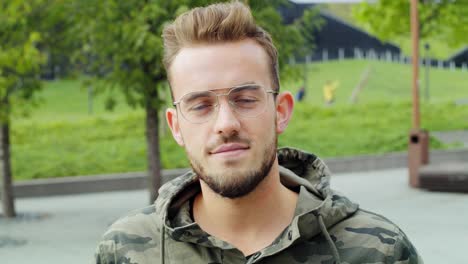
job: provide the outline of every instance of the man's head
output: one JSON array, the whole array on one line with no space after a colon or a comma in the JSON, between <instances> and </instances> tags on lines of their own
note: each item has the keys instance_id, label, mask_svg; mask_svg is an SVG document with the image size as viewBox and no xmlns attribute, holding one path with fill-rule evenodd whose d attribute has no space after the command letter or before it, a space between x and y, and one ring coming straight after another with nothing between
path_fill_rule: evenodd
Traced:
<instances>
[{"instance_id":1,"label":"man's head","mask_svg":"<svg viewBox=\"0 0 468 264\"><path fill-rule=\"evenodd\" d=\"M268 56L268 62L273 88L279 90L278 56L277 51L269 34L263 29L256 24L248 7L239 2L235 1L236 2L215 4L205 7L195 8L181 15L171 24L166 27L163 32L164 46L164 55L163 62L170 81L172 76L170 69L175 57L185 47L210 44L232 42L248 39L252 39L263 48Z\"/></svg>"},{"instance_id":2,"label":"man's head","mask_svg":"<svg viewBox=\"0 0 468 264\"><path fill-rule=\"evenodd\" d=\"M205 183L215 192L227 198L235 198L243 196L252 191L269 173L276 160L277 134L283 132L291 116L293 101L291 93L282 93L276 96L279 86L277 71L277 54L268 34L255 24L248 8L239 2L226 4L217 4L203 8L196 8L182 15L172 24L166 27L164 34L165 56L164 61L169 78L176 109L167 109L166 117L174 137L178 144L184 147L193 168L200 178Z\"/></svg>"}]
</instances>

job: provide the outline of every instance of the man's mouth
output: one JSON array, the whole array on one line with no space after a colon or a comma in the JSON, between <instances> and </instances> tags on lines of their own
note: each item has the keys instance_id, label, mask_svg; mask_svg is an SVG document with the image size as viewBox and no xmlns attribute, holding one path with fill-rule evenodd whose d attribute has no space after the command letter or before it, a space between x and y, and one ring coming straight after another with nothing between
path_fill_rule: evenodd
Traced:
<instances>
[{"instance_id":1,"label":"man's mouth","mask_svg":"<svg viewBox=\"0 0 468 264\"><path fill-rule=\"evenodd\" d=\"M223 144L217 147L208 153L213 154L233 154L238 152L242 152L250 148L249 147L249 146L245 144L237 143L230 143L226 144Z\"/></svg>"}]
</instances>

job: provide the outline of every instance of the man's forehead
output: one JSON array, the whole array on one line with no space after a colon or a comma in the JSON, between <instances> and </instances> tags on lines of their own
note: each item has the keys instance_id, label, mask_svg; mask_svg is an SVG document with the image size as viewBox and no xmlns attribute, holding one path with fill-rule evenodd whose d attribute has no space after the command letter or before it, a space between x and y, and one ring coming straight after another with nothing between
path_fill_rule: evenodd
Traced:
<instances>
[{"instance_id":1,"label":"man's forehead","mask_svg":"<svg viewBox=\"0 0 468 264\"><path fill-rule=\"evenodd\" d=\"M255 83L259 85L267 85L264 80L266 77L269 81L269 71L267 55L263 48L254 41L248 40L239 42L199 45L182 48L176 56L170 69L171 85L175 99L179 99L182 95L190 92L211 90L224 89L249 83Z\"/></svg>"}]
</instances>

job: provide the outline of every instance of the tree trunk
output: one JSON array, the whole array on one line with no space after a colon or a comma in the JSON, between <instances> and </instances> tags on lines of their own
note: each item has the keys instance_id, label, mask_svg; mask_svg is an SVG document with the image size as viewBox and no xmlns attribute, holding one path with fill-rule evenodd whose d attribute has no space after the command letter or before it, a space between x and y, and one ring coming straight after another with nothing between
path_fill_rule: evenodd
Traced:
<instances>
[{"instance_id":1,"label":"tree trunk","mask_svg":"<svg viewBox=\"0 0 468 264\"><path fill-rule=\"evenodd\" d=\"M158 125L159 121L158 110L156 106L154 105L158 97L158 93L156 89L150 89L146 102L145 111L146 109L146 131L147 147L148 169L148 183L150 194L150 204L154 202L158 195L158 191L161 185L161 168L160 161L159 138L159 132Z\"/></svg>"},{"instance_id":2,"label":"tree trunk","mask_svg":"<svg viewBox=\"0 0 468 264\"><path fill-rule=\"evenodd\" d=\"M10 145L9 128L9 124L8 120L0 121L0 175L2 180L1 183L1 197L3 208L3 212L5 217L12 218L16 216L14 205L13 193L12 178L10 159ZM2 102L6 108L7 117L8 119L8 99L4 99Z\"/></svg>"}]
</instances>

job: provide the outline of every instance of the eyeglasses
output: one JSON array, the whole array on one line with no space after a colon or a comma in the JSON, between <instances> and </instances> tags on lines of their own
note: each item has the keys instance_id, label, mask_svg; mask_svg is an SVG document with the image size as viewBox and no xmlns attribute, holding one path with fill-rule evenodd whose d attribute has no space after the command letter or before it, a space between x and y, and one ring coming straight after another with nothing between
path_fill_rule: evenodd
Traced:
<instances>
[{"instance_id":1,"label":"eyeglasses","mask_svg":"<svg viewBox=\"0 0 468 264\"><path fill-rule=\"evenodd\" d=\"M218 112L219 106L219 101L218 97L226 95L231 109L242 116L251 118L256 117L262 113L263 113L266 108L268 98L267 93L276 94L279 92L272 90L266 90L259 85L249 84L240 86L233 87L226 93L216 93L213 91L194 92L186 94L178 101L172 103L175 107L179 106L179 110L184 118L188 121L192 123L198 124L206 122L212 118Z\"/></svg>"}]
</instances>

